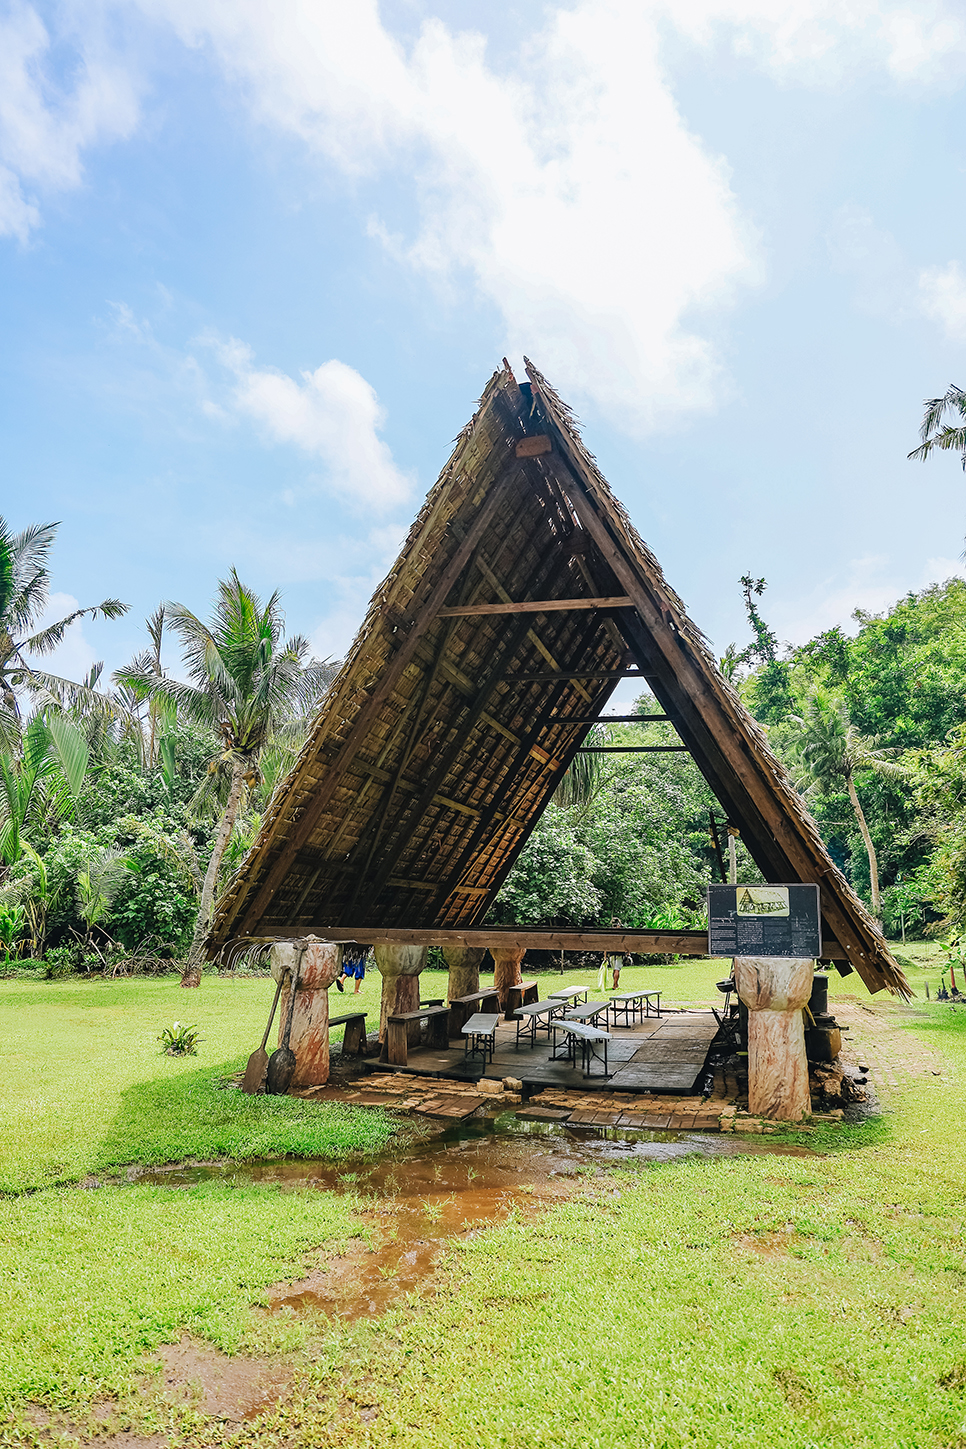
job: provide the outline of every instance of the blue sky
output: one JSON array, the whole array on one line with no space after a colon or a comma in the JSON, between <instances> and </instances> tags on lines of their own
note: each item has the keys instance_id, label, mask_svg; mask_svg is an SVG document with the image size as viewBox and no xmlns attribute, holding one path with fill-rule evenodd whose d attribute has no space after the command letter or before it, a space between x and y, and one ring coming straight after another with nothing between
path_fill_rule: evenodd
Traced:
<instances>
[{"instance_id":1,"label":"blue sky","mask_svg":"<svg viewBox=\"0 0 966 1449\"><path fill-rule=\"evenodd\" d=\"M966 251L962 147L966 28L961 5L853 0L584 0L556 5L290 0L75 0L75 4L0 4L0 388L5 461L2 510L13 525L60 518L53 583L66 602L117 595L132 605L124 621L78 628L57 661L69 673L103 657L111 669L143 644L142 618L166 597L203 611L230 566L262 592L281 588L289 622L328 656L344 651L421 500L500 357L530 355L576 410L605 473L716 649L747 638L737 580L746 570L768 578L765 617L792 642L962 569L966 484L954 456L910 464L925 397L966 382Z\"/></svg>"}]
</instances>

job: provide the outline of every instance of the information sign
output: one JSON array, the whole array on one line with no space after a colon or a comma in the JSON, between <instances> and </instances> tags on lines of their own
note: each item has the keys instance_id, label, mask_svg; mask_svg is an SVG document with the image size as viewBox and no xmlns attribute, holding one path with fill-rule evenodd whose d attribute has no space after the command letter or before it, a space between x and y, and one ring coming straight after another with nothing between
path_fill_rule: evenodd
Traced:
<instances>
[{"instance_id":1,"label":"information sign","mask_svg":"<svg viewBox=\"0 0 966 1449\"><path fill-rule=\"evenodd\" d=\"M821 921L819 889L815 884L772 885L713 884L708 886L708 918L709 954L714 957L776 957L816 959L822 955Z\"/></svg>"}]
</instances>

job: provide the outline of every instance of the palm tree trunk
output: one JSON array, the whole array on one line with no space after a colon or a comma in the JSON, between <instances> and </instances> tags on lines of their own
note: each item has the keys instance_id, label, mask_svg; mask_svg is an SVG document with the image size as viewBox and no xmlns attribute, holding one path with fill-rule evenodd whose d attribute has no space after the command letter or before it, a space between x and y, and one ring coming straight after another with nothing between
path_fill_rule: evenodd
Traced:
<instances>
[{"instance_id":1,"label":"palm tree trunk","mask_svg":"<svg viewBox=\"0 0 966 1449\"><path fill-rule=\"evenodd\" d=\"M846 777L848 792L859 826L868 855L873 913L880 927L882 923L882 913L880 896L877 857L869 829L858 798L851 772Z\"/></svg>"},{"instance_id":2,"label":"palm tree trunk","mask_svg":"<svg viewBox=\"0 0 966 1449\"><path fill-rule=\"evenodd\" d=\"M200 987L203 958L203 943L209 927L214 905L216 883L222 861L238 811L245 766L241 760L237 758L233 761L231 785L227 802L218 830L203 884L195 930L181 982L182 988Z\"/></svg>"}]
</instances>

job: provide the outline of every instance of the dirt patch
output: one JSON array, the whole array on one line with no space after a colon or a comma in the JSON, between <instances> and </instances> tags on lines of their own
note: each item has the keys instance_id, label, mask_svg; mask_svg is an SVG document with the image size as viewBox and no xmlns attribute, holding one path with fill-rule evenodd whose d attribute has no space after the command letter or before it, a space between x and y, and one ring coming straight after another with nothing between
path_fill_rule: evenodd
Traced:
<instances>
[{"instance_id":1,"label":"dirt patch","mask_svg":"<svg viewBox=\"0 0 966 1449\"><path fill-rule=\"evenodd\" d=\"M850 1029L843 1042L840 1062L862 1075L859 1068L866 1068L880 1100L889 1101L899 1089L942 1074L943 1064L939 1056L907 1029L905 1024L916 1020L916 1008L890 1000L869 1005L854 998L838 998L833 1006L837 1020Z\"/></svg>"},{"instance_id":2,"label":"dirt patch","mask_svg":"<svg viewBox=\"0 0 966 1449\"><path fill-rule=\"evenodd\" d=\"M189 1403L211 1418L234 1421L252 1418L272 1405L293 1380L295 1370L283 1360L259 1360L226 1356L211 1346L199 1343L185 1336L176 1344L163 1345L156 1353L162 1364L162 1391L165 1398L176 1402Z\"/></svg>"}]
</instances>

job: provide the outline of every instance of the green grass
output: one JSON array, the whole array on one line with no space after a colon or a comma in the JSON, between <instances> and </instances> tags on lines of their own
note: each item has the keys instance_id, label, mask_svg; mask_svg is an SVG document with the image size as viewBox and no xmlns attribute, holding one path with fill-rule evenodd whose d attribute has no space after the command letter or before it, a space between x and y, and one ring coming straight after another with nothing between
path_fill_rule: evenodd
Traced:
<instances>
[{"instance_id":1,"label":"green grass","mask_svg":"<svg viewBox=\"0 0 966 1449\"><path fill-rule=\"evenodd\" d=\"M54 1189L0 1202L0 1405L11 1406L33 1401L56 1407L84 1406L101 1397L129 1394L144 1366L143 1354L188 1332L228 1352L285 1350L301 1344L308 1334L305 1323L257 1314L252 1306L264 1285L300 1272L307 1250L330 1240L340 1241L358 1232L354 1198L310 1191L284 1194L273 1188L234 1189L210 1182L184 1191L143 1186L92 1190Z\"/></svg>"},{"instance_id":2,"label":"green grass","mask_svg":"<svg viewBox=\"0 0 966 1449\"><path fill-rule=\"evenodd\" d=\"M945 1060L944 1073L904 1092L890 1124L858 1129L833 1156L697 1159L596 1177L579 1200L470 1238L453 1251L448 1274L433 1301L358 1329L341 1393L348 1416L331 1428L333 1384L312 1373L296 1405L283 1405L258 1432L224 1436L225 1444L358 1445L404 1449L445 1449L454 1444L520 1449L754 1445L761 1449L960 1449L966 1438L966 1136L960 1085L966 1080L966 1012L924 1007L908 1024Z\"/></svg>"},{"instance_id":3,"label":"green grass","mask_svg":"<svg viewBox=\"0 0 966 1449\"><path fill-rule=\"evenodd\" d=\"M452 1249L434 1295L355 1326L260 1316L252 1307L267 1283L300 1274L310 1249L360 1231L354 1198L207 1183L188 1191L156 1187L53 1188L0 1201L0 1381L14 1414L4 1443L40 1443L17 1415L28 1400L73 1408L78 1418L99 1395L119 1396L124 1422L190 1445L448 1449L456 1443L498 1449L685 1449L751 1445L767 1449L964 1449L966 1432L966 1011L919 1000L899 1021L939 1057L944 1071L902 1091L890 1118L810 1140L824 1154L697 1159L585 1177L575 1200L463 1239ZM334 1113L299 1102L254 1101L214 1089L212 1079L256 1045L270 998L270 982L208 980L190 997L173 982L2 984L0 1034L5 1084L0 1144L10 1181L32 1185L121 1163L202 1156L344 1151L385 1140L379 1113ZM259 1422L209 1426L180 1409L165 1423L135 1386L145 1352L184 1330L231 1352L266 1353L306 1347L297 1388ZM722 963L693 961L626 971L623 981L659 986L672 1001L713 1001ZM157 1056L154 1038L164 1023L190 1017L202 1030L201 1056L183 1060ZM937 977L933 948L907 948L914 987ZM832 995L866 997L856 978L832 978ZM443 978L423 975L422 996L441 995ZM594 980L588 972L568 972L563 980Z\"/></svg>"},{"instance_id":4,"label":"green grass","mask_svg":"<svg viewBox=\"0 0 966 1449\"><path fill-rule=\"evenodd\" d=\"M333 1106L321 1108L297 1099L252 1098L217 1087L219 1077L241 1068L260 1040L275 987L269 980L206 978L199 991L183 992L175 978L110 982L71 980L46 983L0 982L0 1191L15 1191L69 1181L125 1163L161 1163L193 1157L284 1155L339 1156L384 1145L392 1128L383 1114ZM162 1056L156 1036L175 1020L197 1023L202 1038L197 1057Z\"/></svg>"}]
</instances>

